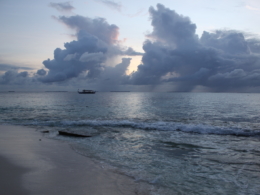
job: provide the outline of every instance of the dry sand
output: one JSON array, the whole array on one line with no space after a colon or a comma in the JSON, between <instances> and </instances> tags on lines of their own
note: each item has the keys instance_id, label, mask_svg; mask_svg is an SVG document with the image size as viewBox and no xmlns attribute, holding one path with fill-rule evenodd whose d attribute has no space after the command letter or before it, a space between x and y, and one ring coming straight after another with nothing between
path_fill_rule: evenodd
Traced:
<instances>
[{"instance_id":1,"label":"dry sand","mask_svg":"<svg viewBox=\"0 0 260 195\"><path fill-rule=\"evenodd\" d=\"M88 158L80 155L74 152L67 143L62 142L45 138L38 132L30 128L17 126L4 125L0 125L0 165L1 169L0 176L0 194L11 195L15 194L52 195L120 195L146 194L148 193L137 188L137 184L130 178L104 169Z\"/></svg>"}]
</instances>

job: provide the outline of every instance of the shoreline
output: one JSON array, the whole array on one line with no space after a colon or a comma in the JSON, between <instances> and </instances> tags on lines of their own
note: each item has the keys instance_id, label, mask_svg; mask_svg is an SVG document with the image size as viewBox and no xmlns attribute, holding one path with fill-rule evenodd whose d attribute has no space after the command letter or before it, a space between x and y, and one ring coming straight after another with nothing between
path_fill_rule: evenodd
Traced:
<instances>
[{"instance_id":1,"label":"shoreline","mask_svg":"<svg viewBox=\"0 0 260 195\"><path fill-rule=\"evenodd\" d=\"M83 194L112 195L123 195L149 194L149 190L140 189L137 183L132 179L124 175L118 174L109 170L104 169L98 165L92 160L73 151L68 143L53 140L43 137L40 132L37 132L32 128L22 126L6 125L0 125L0 166L5 168L5 174L0 176L0 181L6 180L11 188L6 185L6 189L17 190L18 194L37 194L42 195L47 194L51 195L64 194L75 194L79 195Z\"/></svg>"}]
</instances>

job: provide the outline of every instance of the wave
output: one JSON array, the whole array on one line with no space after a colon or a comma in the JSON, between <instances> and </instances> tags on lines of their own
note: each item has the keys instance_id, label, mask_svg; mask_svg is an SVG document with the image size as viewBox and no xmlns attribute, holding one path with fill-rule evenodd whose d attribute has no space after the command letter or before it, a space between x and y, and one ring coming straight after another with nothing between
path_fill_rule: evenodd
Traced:
<instances>
[{"instance_id":1,"label":"wave","mask_svg":"<svg viewBox=\"0 0 260 195\"><path fill-rule=\"evenodd\" d=\"M76 121L64 120L62 121L50 121L32 122L25 124L28 125L44 126L57 127L64 127L69 126L74 127L72 126L78 127L82 126L97 127L114 127L129 128L147 130L170 131L178 131L190 133L205 134L225 135L244 136L260 136L260 130L255 130L245 129L233 127L227 127L215 126L200 124L188 124L173 122L158 121L154 122L133 121L127 120L82 120Z\"/></svg>"}]
</instances>

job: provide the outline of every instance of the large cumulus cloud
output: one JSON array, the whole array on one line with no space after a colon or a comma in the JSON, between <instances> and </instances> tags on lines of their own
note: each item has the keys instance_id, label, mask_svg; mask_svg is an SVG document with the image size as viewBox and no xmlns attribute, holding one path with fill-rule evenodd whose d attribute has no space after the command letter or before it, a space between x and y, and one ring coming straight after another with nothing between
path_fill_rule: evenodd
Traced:
<instances>
[{"instance_id":1,"label":"large cumulus cloud","mask_svg":"<svg viewBox=\"0 0 260 195\"><path fill-rule=\"evenodd\" d=\"M205 87L211 91L238 91L247 87L256 87L260 86L260 47L259 40L253 38L247 39L242 32L231 30L218 30L214 32L204 32L200 39L196 34L196 26L189 18L178 14L174 11L167 8L158 3L156 10L152 6L149 10L151 17L151 23L153 27L153 31L149 35L149 40L145 41L143 47L145 53L142 59L142 64L138 65L138 70L132 74L129 80L130 83L140 85L158 85L164 83L173 83L174 90L191 91L200 86Z\"/></svg>"},{"instance_id":2,"label":"large cumulus cloud","mask_svg":"<svg viewBox=\"0 0 260 195\"><path fill-rule=\"evenodd\" d=\"M172 47L176 46L177 47L179 48L184 47L189 47L189 48L195 45L198 41L198 37L195 33L196 29L196 25L195 24L191 22L189 18L178 14L173 10L166 8L163 5L159 4L157 6L157 10L152 7L149 8L149 12L152 20L151 25L153 26L153 30L152 34L147 35L159 41Z\"/></svg>"},{"instance_id":3,"label":"large cumulus cloud","mask_svg":"<svg viewBox=\"0 0 260 195\"><path fill-rule=\"evenodd\" d=\"M136 52L131 48L121 46L119 39L118 41L119 29L115 24L109 24L105 19L101 18L97 18L93 19L77 15L68 17L62 16L57 19L64 24L75 31L77 40L64 44L65 49L56 48L54 52L54 59L50 60L50 59L43 61L44 66L49 72L39 80L45 82L58 82L65 81L78 76L83 73L86 73L86 79L93 79L98 77L103 71L106 66L106 60L110 58L115 56L130 55L143 55L140 53Z\"/></svg>"}]
</instances>

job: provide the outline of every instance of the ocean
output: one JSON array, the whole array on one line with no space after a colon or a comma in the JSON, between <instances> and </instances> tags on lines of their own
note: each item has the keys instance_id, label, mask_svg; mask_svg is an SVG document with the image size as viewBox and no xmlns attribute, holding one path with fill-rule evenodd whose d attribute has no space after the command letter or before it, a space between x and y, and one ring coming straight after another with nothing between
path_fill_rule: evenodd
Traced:
<instances>
[{"instance_id":1,"label":"ocean","mask_svg":"<svg viewBox=\"0 0 260 195\"><path fill-rule=\"evenodd\" d=\"M175 194L233 194L260 194L260 94L246 93L192 93L118 92L98 92L94 94L80 94L73 92L1 92L0 96L0 124L9 124L33 127L39 131L49 131L43 134L46 138L68 142L76 152L91 158L105 168L110 169L133 178L138 183L148 184L152 194L170 195ZM59 135L57 131L64 131L87 135L92 137L82 138L70 137Z\"/></svg>"}]
</instances>

